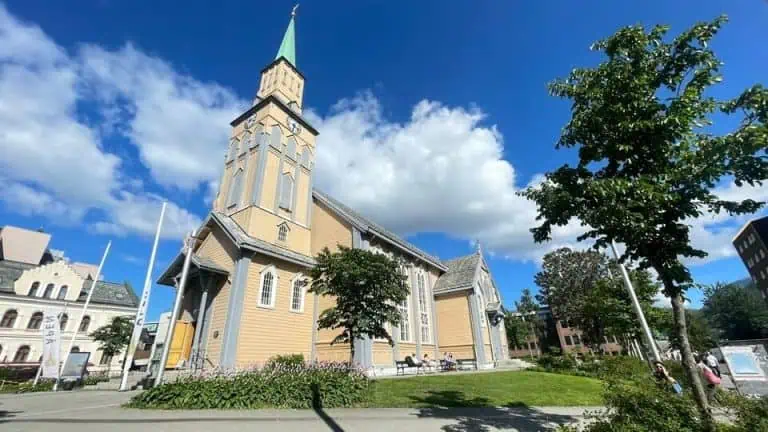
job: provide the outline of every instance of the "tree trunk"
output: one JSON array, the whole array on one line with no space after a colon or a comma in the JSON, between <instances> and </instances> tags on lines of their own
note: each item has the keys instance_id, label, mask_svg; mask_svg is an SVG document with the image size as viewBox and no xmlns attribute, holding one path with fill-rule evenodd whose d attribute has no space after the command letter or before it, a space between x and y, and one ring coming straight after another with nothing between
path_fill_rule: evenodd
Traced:
<instances>
[{"instance_id":1,"label":"tree trunk","mask_svg":"<svg viewBox=\"0 0 768 432\"><path fill-rule=\"evenodd\" d=\"M354 344L355 340L354 336L351 332L350 335L350 358L349 362L350 368L353 367L354 363L355 349Z\"/></svg>"},{"instance_id":2,"label":"tree trunk","mask_svg":"<svg viewBox=\"0 0 768 432\"><path fill-rule=\"evenodd\" d=\"M671 297L674 321L674 330L677 334L681 343L682 359L682 364L692 384L692 389L693 395L708 431L714 429L713 418L710 409L707 396L704 390L696 364L692 353L688 337L682 293L678 293ZM675 287L666 287L668 292L674 292Z\"/></svg>"}]
</instances>

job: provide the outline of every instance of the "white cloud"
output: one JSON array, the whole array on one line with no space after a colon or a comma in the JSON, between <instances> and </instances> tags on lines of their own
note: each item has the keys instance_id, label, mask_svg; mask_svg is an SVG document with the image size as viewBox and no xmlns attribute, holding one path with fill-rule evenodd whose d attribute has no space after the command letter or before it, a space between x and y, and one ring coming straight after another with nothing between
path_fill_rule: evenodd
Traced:
<instances>
[{"instance_id":1,"label":"white cloud","mask_svg":"<svg viewBox=\"0 0 768 432\"><path fill-rule=\"evenodd\" d=\"M414 107L410 119L403 125L384 119L378 101L368 93L355 98L340 101L324 119L313 113L308 115L321 132L318 141L317 170L317 185L387 227L403 234L422 232L444 232L459 238L479 239L485 248L515 259L536 259L548 250L573 243L573 236L582 230L575 224L556 229L551 244L535 245L528 229L534 225L536 209L532 203L516 195L519 188L514 167L503 158L503 138L495 127L481 125L484 115L480 110L447 107L437 102L423 100Z\"/></svg>"},{"instance_id":2,"label":"white cloud","mask_svg":"<svg viewBox=\"0 0 768 432\"><path fill-rule=\"evenodd\" d=\"M4 156L0 160L0 199L9 210L26 215L44 215L58 223L73 223L82 220L87 213L107 216L93 223L91 228L102 233L150 235L154 233L161 198L145 192L147 183L126 172L126 149L118 149L120 155L106 151L103 141L110 133L124 133L138 149L142 160L158 183L189 189L214 180L220 169L218 162L226 147L226 131L238 101L231 92L215 84L205 84L177 74L166 63L143 54L129 45L113 53L93 46L83 47L79 56L71 56L36 26L16 20L0 3L0 150ZM170 202L163 237L177 238L201 219ZM87 114L94 110L101 114L99 119L89 119ZM85 113L79 110L83 105L91 108Z\"/></svg>"},{"instance_id":3,"label":"white cloud","mask_svg":"<svg viewBox=\"0 0 768 432\"><path fill-rule=\"evenodd\" d=\"M139 150L143 164L148 167L154 179L165 186L174 186L188 190L196 189L200 183L216 180L220 173L230 128L229 122L242 112L246 104L230 90L213 83L204 83L178 73L166 61L144 54L130 44L112 53L97 46L84 46L80 54L83 73L90 86L105 104L103 108L107 117L121 117L126 126L123 132Z\"/></svg>"}]
</instances>

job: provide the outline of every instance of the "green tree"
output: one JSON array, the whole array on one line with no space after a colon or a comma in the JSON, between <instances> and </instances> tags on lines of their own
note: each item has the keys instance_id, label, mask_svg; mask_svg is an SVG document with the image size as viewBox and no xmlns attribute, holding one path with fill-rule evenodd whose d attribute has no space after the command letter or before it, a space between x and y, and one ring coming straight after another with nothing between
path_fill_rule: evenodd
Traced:
<instances>
[{"instance_id":1,"label":"green tree","mask_svg":"<svg viewBox=\"0 0 768 432\"><path fill-rule=\"evenodd\" d=\"M596 251L574 251L567 248L562 248L544 255L542 270L535 275L535 281L540 287L540 300L548 304L557 318L568 322L581 330L584 342L594 350L600 350L605 337L611 335L623 338L627 335L638 336L639 322L632 307L629 296L620 277L620 271L615 261ZM639 301L644 308L650 308L654 297L659 289L647 271L630 268L629 272Z\"/></svg>"},{"instance_id":2,"label":"green tree","mask_svg":"<svg viewBox=\"0 0 768 432\"><path fill-rule=\"evenodd\" d=\"M354 340L364 337L385 338L392 346L393 342L385 327L387 323L398 325L401 318L397 305L404 303L408 295L407 279L400 263L384 255L365 250L355 249L339 246L339 250L333 253L326 247L316 256L316 264L310 272L312 283L309 292L324 296L332 296L335 300L335 306L322 312L318 320L318 327L322 329L344 329L331 343L350 343L350 364L354 358Z\"/></svg>"},{"instance_id":3,"label":"green tree","mask_svg":"<svg viewBox=\"0 0 768 432\"><path fill-rule=\"evenodd\" d=\"M531 292L530 289L527 288L522 291L520 300L516 302L516 308L520 315L519 335L526 344L528 346L531 357L533 357L533 351L528 341L535 338L540 332L540 324L537 313L539 309L539 306ZM522 344L518 346L523 346Z\"/></svg>"},{"instance_id":4,"label":"green tree","mask_svg":"<svg viewBox=\"0 0 768 432\"><path fill-rule=\"evenodd\" d=\"M738 284L726 284L718 283L704 289L705 296L702 311L707 320L720 331L720 338L732 340L747 339L756 339L768 337L768 308L766 308L765 303L757 288L751 283L746 286Z\"/></svg>"},{"instance_id":5,"label":"green tree","mask_svg":"<svg viewBox=\"0 0 768 432\"><path fill-rule=\"evenodd\" d=\"M113 318L109 324L98 328L91 333L90 337L99 343L99 348L102 352L102 354L111 358L121 353L129 344L133 329L133 318L129 316L119 316ZM109 374L109 369L111 362L107 363L107 374Z\"/></svg>"},{"instance_id":6,"label":"green tree","mask_svg":"<svg viewBox=\"0 0 768 432\"><path fill-rule=\"evenodd\" d=\"M685 312L689 343L693 351L704 352L716 346L716 336L701 310L686 309ZM672 309L668 308L653 307L646 315L650 326L669 339L670 346L675 349L682 351L682 341L674 330L674 317Z\"/></svg>"},{"instance_id":7,"label":"green tree","mask_svg":"<svg viewBox=\"0 0 768 432\"><path fill-rule=\"evenodd\" d=\"M521 193L537 203L541 225L532 229L536 242L549 240L554 226L562 226L577 218L587 230L578 240L593 239L596 247L606 247L613 240L627 246L622 259L630 259L656 271L663 286L663 293L671 299L675 320L675 330L682 342L683 364L693 384L693 392L701 413L711 423L707 401L688 342L683 304L685 292L692 282L691 275L681 258L707 256L706 252L692 247L690 239L690 221L710 212L736 214L753 213L764 204L753 200L731 201L714 193L713 189L723 179L732 179L736 186L759 184L768 177L768 163L764 151L768 145L768 90L757 84L734 99L726 102L715 100L706 89L721 81L720 62L711 48L710 41L726 21L724 16L710 22L697 24L671 40L667 39L668 26L656 26L647 31L641 26L625 27L606 39L597 42L591 47L607 57L594 68L576 68L565 78L551 83L548 88L553 96L570 99L572 115L556 146L579 149L577 166L565 165L546 175L545 181ZM707 126L711 124L710 116L716 112L742 114L741 121L731 133L716 136Z\"/></svg>"}]
</instances>

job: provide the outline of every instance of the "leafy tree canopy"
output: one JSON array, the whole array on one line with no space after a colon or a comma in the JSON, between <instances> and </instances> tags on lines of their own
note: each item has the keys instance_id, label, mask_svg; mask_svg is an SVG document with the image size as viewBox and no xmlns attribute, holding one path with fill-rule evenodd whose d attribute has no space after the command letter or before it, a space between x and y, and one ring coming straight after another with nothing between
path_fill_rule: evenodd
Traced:
<instances>
[{"instance_id":1,"label":"leafy tree canopy","mask_svg":"<svg viewBox=\"0 0 768 432\"><path fill-rule=\"evenodd\" d=\"M756 84L731 100L716 100L707 89L723 79L720 73L721 64L709 43L727 20L724 16L709 22L699 23L672 39L667 37L669 26L656 26L647 31L641 26L628 26L591 47L605 55L603 62L593 68L576 68L566 78L550 83L551 95L571 100L572 117L563 130L557 146L578 149L578 162L575 166L565 165L547 174L544 182L521 193L537 203L541 225L532 229L536 242L550 239L553 227L565 225L575 218L587 228L579 240L592 239L597 247L606 247L612 240L626 245L624 257L656 270L663 285L663 292L671 298L675 320L675 330L682 341L683 362L702 415L712 423L707 401L687 340L683 293L692 283L691 274L680 257L704 257L707 253L690 245L690 220L708 213L744 214L757 211L764 204L750 199L732 200L717 195L713 190L723 179L732 180L736 186L761 184L768 176L768 160L764 152L768 146L768 89ZM710 117L716 112L740 115L740 123L730 132L720 135L712 134Z\"/></svg>"},{"instance_id":2,"label":"leafy tree canopy","mask_svg":"<svg viewBox=\"0 0 768 432\"><path fill-rule=\"evenodd\" d=\"M582 330L584 341L594 349L598 349L605 336L635 335L640 327L639 323L620 275L620 271L615 261L596 251L576 251L566 248L562 248L545 255L541 271L535 275L535 280L540 289L539 300L548 304L557 318L566 321ZM630 275L638 298L645 310L650 308L659 289L647 271L630 268Z\"/></svg>"},{"instance_id":3,"label":"leafy tree canopy","mask_svg":"<svg viewBox=\"0 0 768 432\"><path fill-rule=\"evenodd\" d=\"M747 285L718 283L704 289L705 297L702 312L712 325L720 331L720 338L732 340L768 338L768 308L758 289L751 283Z\"/></svg>"},{"instance_id":4,"label":"leafy tree canopy","mask_svg":"<svg viewBox=\"0 0 768 432\"><path fill-rule=\"evenodd\" d=\"M111 357L119 354L129 344L133 329L133 318L129 316L119 316L113 318L109 324L98 328L91 333L89 336L99 343L100 350L106 355Z\"/></svg>"},{"instance_id":5,"label":"leafy tree canopy","mask_svg":"<svg viewBox=\"0 0 768 432\"><path fill-rule=\"evenodd\" d=\"M309 291L324 296L332 296L335 300L335 306L322 312L318 320L318 328L343 330L331 343L347 343L361 337L382 338L388 340L392 344L392 339L386 328L387 323L398 325L401 319L397 305L402 304L407 298L409 290L406 284L407 279L401 263L382 254L378 254L370 251L339 246L339 250L333 253L326 247L316 256L316 265L311 271L312 284ZM350 343L351 356L354 357L354 343Z\"/></svg>"}]
</instances>

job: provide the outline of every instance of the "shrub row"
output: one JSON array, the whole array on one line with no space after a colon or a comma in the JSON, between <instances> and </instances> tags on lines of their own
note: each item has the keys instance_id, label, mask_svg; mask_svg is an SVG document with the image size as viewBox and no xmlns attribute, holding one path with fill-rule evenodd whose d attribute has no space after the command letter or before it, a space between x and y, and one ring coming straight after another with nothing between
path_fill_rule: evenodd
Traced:
<instances>
[{"instance_id":1,"label":"shrub row","mask_svg":"<svg viewBox=\"0 0 768 432\"><path fill-rule=\"evenodd\" d=\"M276 361L261 369L257 369L224 373L217 373L185 377L150 389L134 397L127 406L137 408L164 409L242 409L265 408L292 408L297 409L321 406L330 408L351 406L363 400L368 390L368 379L361 371L353 369L342 363L292 364Z\"/></svg>"}]
</instances>

